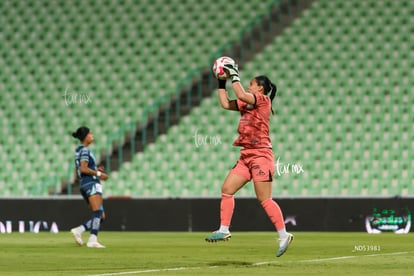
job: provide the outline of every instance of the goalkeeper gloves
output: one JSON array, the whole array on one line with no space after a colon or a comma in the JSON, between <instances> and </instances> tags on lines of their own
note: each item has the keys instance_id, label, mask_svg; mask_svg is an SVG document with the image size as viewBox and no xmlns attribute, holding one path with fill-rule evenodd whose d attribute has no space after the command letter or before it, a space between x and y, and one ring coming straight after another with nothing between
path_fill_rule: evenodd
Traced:
<instances>
[{"instance_id":1,"label":"goalkeeper gloves","mask_svg":"<svg viewBox=\"0 0 414 276\"><path fill-rule=\"evenodd\" d=\"M227 64L223 65L224 70L228 73L233 84L235 82L240 82L239 74L238 69L238 68L237 64L231 65L233 64Z\"/></svg>"}]
</instances>

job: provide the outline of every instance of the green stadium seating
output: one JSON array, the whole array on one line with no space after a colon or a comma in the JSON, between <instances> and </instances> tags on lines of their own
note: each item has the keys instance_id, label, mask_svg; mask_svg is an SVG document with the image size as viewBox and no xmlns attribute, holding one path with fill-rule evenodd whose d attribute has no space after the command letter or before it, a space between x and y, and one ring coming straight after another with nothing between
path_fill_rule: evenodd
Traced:
<instances>
[{"instance_id":1,"label":"green stadium seating","mask_svg":"<svg viewBox=\"0 0 414 276\"><path fill-rule=\"evenodd\" d=\"M107 137L125 123L142 121L142 110L160 97L168 97L175 93L177 82L192 69L202 67L209 62L210 56L225 42L223 38L233 40L238 38L240 23L236 20L247 21L264 12L271 1L238 1L226 3L226 9L219 10L207 1L196 1L190 0L122 2L111 0L93 2L79 1L60 1L44 3L40 1L26 3L15 1L1 1L0 36L2 43L0 47L0 81L2 120L2 133L10 139L3 143L5 160L12 162L21 179L25 179L25 189L43 194L42 185L57 176L57 181L67 177L76 143L69 134L84 123L93 129L96 139L94 150L97 156L106 151L108 144ZM24 190L5 188L4 195L21 195ZM7 175L1 174L0 182L11 186ZM16 158L21 152L25 152L25 159ZM216 21L218 15L228 20ZM31 175L30 171L36 171L36 175ZM210 38L206 44L205 37Z\"/></svg>"},{"instance_id":2,"label":"green stadium seating","mask_svg":"<svg viewBox=\"0 0 414 276\"><path fill-rule=\"evenodd\" d=\"M210 56L224 43L223 36L230 40L239 39L239 28L259 14L266 13L270 1L235 1L226 3L227 8L219 10L227 20L217 21L217 9L208 2L191 0L126 2L107 0L98 5L80 0L72 3L59 1L43 5L39 2L1 1L0 8L3 12L0 18L0 92L1 137L0 159L5 165L0 172L0 190L3 196L28 196L49 194L44 183L66 177L76 143L69 135L80 125L87 124L93 128L97 141L93 148L98 156L107 149L107 137L124 123L142 120L143 109L161 96L167 97L175 93L177 82L192 68L207 67ZM414 3L408 0L396 1L338 1L320 0L315 2L279 36L250 62L240 68L244 85L255 75L265 73L278 85L279 94L274 103L275 114L272 118L271 126L275 157L286 164L303 166L304 172L297 174L291 172L274 176L274 196L414 196L414 164L409 156L413 150L414 130L412 124L414 81L412 77L414 43L411 38ZM221 183L238 157L238 149L231 146L236 134L238 114L221 110L214 93L163 135L111 175L111 184L104 187L107 196L179 197L219 196ZM254 196L253 185L249 184L239 192L239 196ZM65 102L65 92L78 97L76 102ZM195 134L207 139L205 144L196 144ZM86 104L81 102L82 95L91 97L92 102Z\"/></svg>"}]
</instances>

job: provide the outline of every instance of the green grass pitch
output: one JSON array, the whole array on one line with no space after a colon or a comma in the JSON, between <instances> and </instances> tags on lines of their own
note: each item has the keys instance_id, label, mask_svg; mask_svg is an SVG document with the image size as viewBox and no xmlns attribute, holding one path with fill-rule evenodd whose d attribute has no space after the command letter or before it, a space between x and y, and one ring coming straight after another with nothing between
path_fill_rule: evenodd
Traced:
<instances>
[{"instance_id":1,"label":"green grass pitch","mask_svg":"<svg viewBox=\"0 0 414 276\"><path fill-rule=\"evenodd\" d=\"M277 248L275 232L232 232L233 238L229 242L208 243L203 240L210 233L198 232L109 232L101 231L99 235L100 242L108 248L102 249L93 249L76 245L69 232L62 232L55 234L44 232L38 234L26 233L0 234L0 275L346 275L414 275L414 237L412 233L401 235L387 233L372 235L364 233L301 232L293 233L295 238L286 254L279 258L274 257Z\"/></svg>"}]
</instances>

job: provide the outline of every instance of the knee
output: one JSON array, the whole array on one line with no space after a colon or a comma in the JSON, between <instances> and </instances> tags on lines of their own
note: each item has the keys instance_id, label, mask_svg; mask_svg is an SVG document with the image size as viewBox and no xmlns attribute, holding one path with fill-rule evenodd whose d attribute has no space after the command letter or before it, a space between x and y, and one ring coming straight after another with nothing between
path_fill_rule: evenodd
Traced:
<instances>
[{"instance_id":1,"label":"knee","mask_svg":"<svg viewBox=\"0 0 414 276\"><path fill-rule=\"evenodd\" d=\"M224 194L230 195L234 195L234 191L233 190L228 188L229 187L223 186L221 190L221 193Z\"/></svg>"}]
</instances>

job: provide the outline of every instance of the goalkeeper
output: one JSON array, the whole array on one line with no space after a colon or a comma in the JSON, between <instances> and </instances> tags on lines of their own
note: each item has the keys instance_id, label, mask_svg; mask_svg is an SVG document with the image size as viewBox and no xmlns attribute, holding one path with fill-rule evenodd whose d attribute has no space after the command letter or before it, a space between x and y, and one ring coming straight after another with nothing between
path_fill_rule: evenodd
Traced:
<instances>
[{"instance_id":1,"label":"goalkeeper","mask_svg":"<svg viewBox=\"0 0 414 276\"><path fill-rule=\"evenodd\" d=\"M286 231L282 212L279 206L272 198L272 177L274 173L274 158L272 150L272 146L269 134L269 128L270 114L273 113L272 107L272 103L277 91L277 87L270 81L268 77L261 75L252 79L246 93L241 84L237 65L227 64L223 66L232 81L232 87L237 98L236 100L229 100L226 88L226 80L218 80L218 98L223 109L234 111L239 111L241 116L238 127L239 137L234 141L233 145L242 147L240 151L240 156L234 167L230 170L222 185L221 191L220 214L220 228L207 237L205 241L212 242L229 240L231 236L229 229L235 206L234 194L251 180L253 180L256 196L261 205L278 232L279 240L279 247L275 255L279 257L286 252L290 243L293 239L293 235Z\"/></svg>"}]
</instances>

